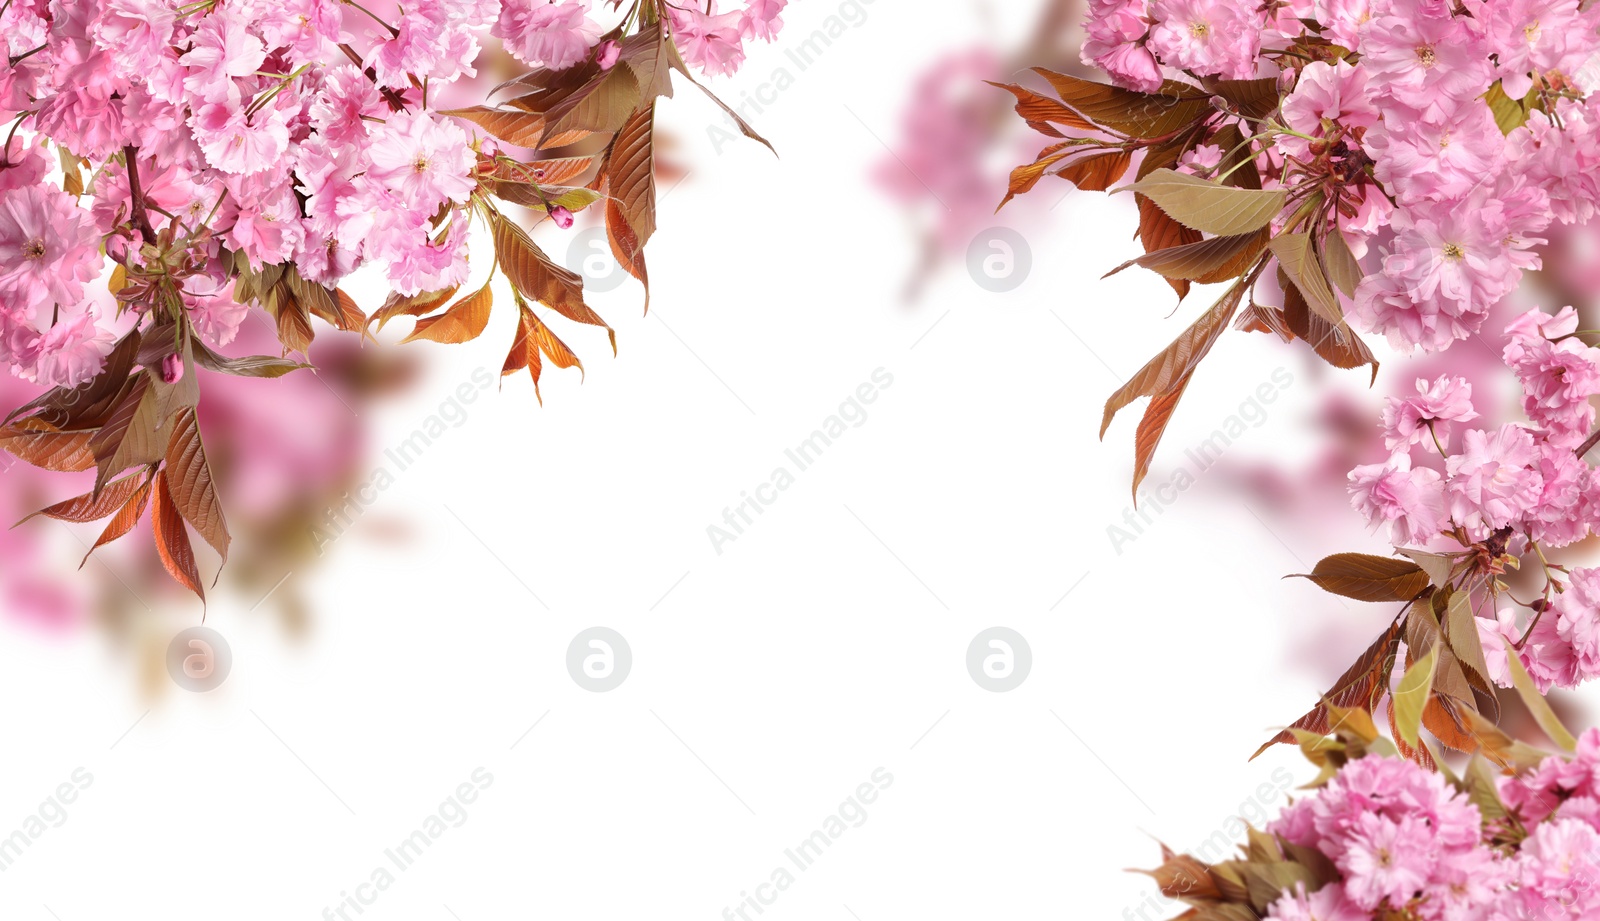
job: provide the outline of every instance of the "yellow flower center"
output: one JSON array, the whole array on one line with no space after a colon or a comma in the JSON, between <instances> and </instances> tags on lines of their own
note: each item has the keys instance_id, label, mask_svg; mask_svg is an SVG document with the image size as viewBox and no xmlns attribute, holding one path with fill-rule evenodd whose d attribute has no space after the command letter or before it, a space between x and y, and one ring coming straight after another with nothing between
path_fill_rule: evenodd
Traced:
<instances>
[{"instance_id":1,"label":"yellow flower center","mask_svg":"<svg viewBox=\"0 0 1600 921\"><path fill-rule=\"evenodd\" d=\"M42 259L46 254L46 246L42 239L35 238L26 242L23 248L23 253L25 259L34 260Z\"/></svg>"},{"instance_id":2,"label":"yellow flower center","mask_svg":"<svg viewBox=\"0 0 1600 921\"><path fill-rule=\"evenodd\" d=\"M1465 255L1465 251L1458 243L1445 243L1443 247L1443 255L1447 258L1453 260L1461 260Z\"/></svg>"},{"instance_id":3,"label":"yellow flower center","mask_svg":"<svg viewBox=\"0 0 1600 921\"><path fill-rule=\"evenodd\" d=\"M1434 49L1431 45L1420 45L1415 48L1415 53L1418 59L1425 68L1432 68L1436 62L1436 57Z\"/></svg>"}]
</instances>

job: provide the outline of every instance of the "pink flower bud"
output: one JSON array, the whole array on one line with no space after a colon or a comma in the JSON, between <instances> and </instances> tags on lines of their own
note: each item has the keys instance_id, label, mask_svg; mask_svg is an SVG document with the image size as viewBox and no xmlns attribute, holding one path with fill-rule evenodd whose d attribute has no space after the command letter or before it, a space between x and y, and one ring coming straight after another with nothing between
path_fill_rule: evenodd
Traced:
<instances>
[{"instance_id":1,"label":"pink flower bud","mask_svg":"<svg viewBox=\"0 0 1600 921\"><path fill-rule=\"evenodd\" d=\"M561 229L569 229L573 226L575 218L572 212L566 207L559 205L552 205L549 209L549 215Z\"/></svg>"},{"instance_id":2,"label":"pink flower bud","mask_svg":"<svg viewBox=\"0 0 1600 921\"><path fill-rule=\"evenodd\" d=\"M174 384L182 379L184 372L184 365L181 357L176 354L171 354L164 357L161 362L159 372L163 383Z\"/></svg>"},{"instance_id":3,"label":"pink flower bud","mask_svg":"<svg viewBox=\"0 0 1600 921\"><path fill-rule=\"evenodd\" d=\"M597 48L596 61L604 72L611 69L619 59L621 50L618 42L614 40L608 40L601 43Z\"/></svg>"}]
</instances>

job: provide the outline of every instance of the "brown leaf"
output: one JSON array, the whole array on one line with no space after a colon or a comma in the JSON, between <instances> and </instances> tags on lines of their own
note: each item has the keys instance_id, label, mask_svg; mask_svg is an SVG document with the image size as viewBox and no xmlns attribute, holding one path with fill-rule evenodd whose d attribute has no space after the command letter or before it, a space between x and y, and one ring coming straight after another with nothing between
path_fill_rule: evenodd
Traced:
<instances>
[{"instance_id":1,"label":"brown leaf","mask_svg":"<svg viewBox=\"0 0 1600 921\"><path fill-rule=\"evenodd\" d=\"M1032 190L1052 166L1067 158L1076 148L1071 142L1063 142L1044 148L1033 163L1019 166L1012 170L1009 180L1007 194L996 210L1000 210L1014 198Z\"/></svg>"},{"instance_id":2,"label":"brown leaf","mask_svg":"<svg viewBox=\"0 0 1600 921\"><path fill-rule=\"evenodd\" d=\"M1241 276L1254 265L1268 245L1269 231L1265 228L1258 232L1226 237L1213 237L1197 242L1155 251L1124 263L1107 273L1106 278L1134 265L1145 267L1169 279L1185 279L1205 284L1218 282Z\"/></svg>"},{"instance_id":3,"label":"brown leaf","mask_svg":"<svg viewBox=\"0 0 1600 921\"><path fill-rule=\"evenodd\" d=\"M648 313L650 298L648 274L643 251L637 238L614 200L608 200L606 210L606 225L609 244L613 254L623 268L645 285L645 312Z\"/></svg>"},{"instance_id":4,"label":"brown leaf","mask_svg":"<svg viewBox=\"0 0 1600 921\"><path fill-rule=\"evenodd\" d=\"M178 511L219 554L226 563L231 540L222 506L218 498L204 447L196 413L193 409L184 409L174 420L166 454L165 477Z\"/></svg>"},{"instance_id":5,"label":"brown leaf","mask_svg":"<svg viewBox=\"0 0 1600 921\"><path fill-rule=\"evenodd\" d=\"M119 509L80 562L80 569L86 564L92 553L100 547L119 539L129 533L138 522L148 504L152 489L152 476L147 474L131 478L139 481L137 488Z\"/></svg>"},{"instance_id":6,"label":"brown leaf","mask_svg":"<svg viewBox=\"0 0 1600 921\"><path fill-rule=\"evenodd\" d=\"M1291 342L1296 335L1290 330L1282 310L1265 305L1252 304L1240 313L1234 327L1245 332L1267 332L1276 334L1283 342Z\"/></svg>"},{"instance_id":7,"label":"brown leaf","mask_svg":"<svg viewBox=\"0 0 1600 921\"><path fill-rule=\"evenodd\" d=\"M1320 357L1335 367L1348 369L1371 364L1374 378L1378 367L1377 359L1356 333L1347 326L1340 328L1329 323L1319 314L1311 310L1298 289L1291 283L1284 283L1285 305L1282 312L1286 327L1290 332L1306 341ZM1280 276L1280 281L1288 282Z\"/></svg>"},{"instance_id":8,"label":"brown leaf","mask_svg":"<svg viewBox=\"0 0 1600 921\"><path fill-rule=\"evenodd\" d=\"M88 445L95 459L97 470L94 492L99 493L112 478L137 465L157 463L163 457L165 442L161 436L160 399L149 372L134 376L132 385L102 427L89 440Z\"/></svg>"},{"instance_id":9,"label":"brown leaf","mask_svg":"<svg viewBox=\"0 0 1600 921\"><path fill-rule=\"evenodd\" d=\"M675 48L658 19L653 23L642 26L638 32L622 40L620 50L620 59L634 72L645 103L651 103L656 96L672 97L671 70Z\"/></svg>"},{"instance_id":10,"label":"brown leaf","mask_svg":"<svg viewBox=\"0 0 1600 921\"><path fill-rule=\"evenodd\" d=\"M567 145L589 136L593 132L586 129L575 129L558 132L546 136L548 124L545 116L539 112L484 106L473 106L468 108L447 110L438 113L468 120L492 136L513 145L529 149Z\"/></svg>"},{"instance_id":11,"label":"brown leaf","mask_svg":"<svg viewBox=\"0 0 1600 921\"><path fill-rule=\"evenodd\" d=\"M1341 553L1325 557L1316 564L1312 573L1289 576L1308 578L1326 591L1361 601L1374 602L1408 602L1417 598L1429 588L1430 581L1426 573L1412 562L1392 558L1356 553Z\"/></svg>"},{"instance_id":12,"label":"brown leaf","mask_svg":"<svg viewBox=\"0 0 1600 921\"><path fill-rule=\"evenodd\" d=\"M89 445L93 432L84 430L60 431L44 420L24 419L0 429L0 448L6 451L24 462L48 471L66 473L87 471L95 466L95 456Z\"/></svg>"},{"instance_id":13,"label":"brown leaf","mask_svg":"<svg viewBox=\"0 0 1600 921\"><path fill-rule=\"evenodd\" d=\"M421 317L442 306L454 296L458 288L452 287L445 290L426 292L408 296L395 293L390 294L383 305L371 318L370 322L377 322L380 332L388 321L400 316Z\"/></svg>"},{"instance_id":14,"label":"brown leaf","mask_svg":"<svg viewBox=\"0 0 1600 921\"><path fill-rule=\"evenodd\" d=\"M1104 192L1124 174L1131 162L1133 150L1121 149L1108 152L1092 154L1078 159L1056 171L1056 175L1068 180L1083 191Z\"/></svg>"},{"instance_id":15,"label":"brown leaf","mask_svg":"<svg viewBox=\"0 0 1600 921\"><path fill-rule=\"evenodd\" d=\"M1291 728L1324 735L1331 731L1328 703L1345 710L1359 708L1369 713L1373 712L1386 692L1400 641L1401 621L1397 618L1391 625L1341 677L1318 704L1293 724ZM1295 742L1293 732L1285 730L1263 744L1252 756L1251 761L1275 744Z\"/></svg>"},{"instance_id":16,"label":"brown leaf","mask_svg":"<svg viewBox=\"0 0 1600 921\"><path fill-rule=\"evenodd\" d=\"M1230 321L1243 295L1243 286L1239 285L1226 293L1219 301L1143 367L1109 398L1105 406L1100 434L1102 439L1117 411L1141 396L1157 396L1179 390L1185 386L1189 377Z\"/></svg>"},{"instance_id":17,"label":"brown leaf","mask_svg":"<svg viewBox=\"0 0 1600 921\"><path fill-rule=\"evenodd\" d=\"M481 289L451 306L448 311L441 315L420 319L411 333L402 343L423 339L446 344L458 344L476 339L487 327L490 318L492 305L492 293L490 285L486 283Z\"/></svg>"},{"instance_id":18,"label":"brown leaf","mask_svg":"<svg viewBox=\"0 0 1600 921\"><path fill-rule=\"evenodd\" d=\"M576 367L583 373L583 367L576 355L530 310L525 310L525 315L530 325L530 330L535 344L558 368L565 369Z\"/></svg>"},{"instance_id":19,"label":"brown leaf","mask_svg":"<svg viewBox=\"0 0 1600 921\"><path fill-rule=\"evenodd\" d=\"M637 247L643 249L656 230L656 191L653 153L654 105L641 109L623 126L613 142L606 163L608 191L637 240Z\"/></svg>"},{"instance_id":20,"label":"brown leaf","mask_svg":"<svg viewBox=\"0 0 1600 921\"><path fill-rule=\"evenodd\" d=\"M502 369L502 378L524 368L528 369L533 382L538 400L542 406L542 396L539 389L539 384L542 371L542 360L540 350L534 334L534 325L536 321L530 309L525 305L519 305L519 319L516 337Z\"/></svg>"},{"instance_id":21,"label":"brown leaf","mask_svg":"<svg viewBox=\"0 0 1600 921\"><path fill-rule=\"evenodd\" d=\"M55 388L12 411L4 420L8 424L17 418L36 411L57 430L91 426L86 423L99 421L114 406L125 387L141 348L142 338L137 329L121 339L108 356L100 373L90 380L71 389Z\"/></svg>"},{"instance_id":22,"label":"brown leaf","mask_svg":"<svg viewBox=\"0 0 1600 921\"><path fill-rule=\"evenodd\" d=\"M549 108L543 115L548 123L537 147L557 146L565 142L561 136L574 131L611 132L622 127L643 102L639 81L631 67L614 67L608 71L603 71L582 88Z\"/></svg>"},{"instance_id":23,"label":"brown leaf","mask_svg":"<svg viewBox=\"0 0 1600 921\"><path fill-rule=\"evenodd\" d=\"M1257 121L1264 119L1278 108L1280 99L1276 77L1239 80L1219 80L1207 82L1206 89L1228 101L1235 111Z\"/></svg>"},{"instance_id":24,"label":"brown leaf","mask_svg":"<svg viewBox=\"0 0 1600 921\"><path fill-rule=\"evenodd\" d=\"M1132 490L1137 506L1138 488L1148 472L1155 450L1192 376L1186 374L1173 389L1153 397L1140 421L1135 438L1135 467Z\"/></svg>"},{"instance_id":25,"label":"brown leaf","mask_svg":"<svg viewBox=\"0 0 1600 921\"><path fill-rule=\"evenodd\" d=\"M152 518L152 526L158 553L165 569L174 579L194 593L203 601L205 597L190 540L185 527L184 520L173 500L165 473L161 471L155 478L155 506Z\"/></svg>"},{"instance_id":26,"label":"brown leaf","mask_svg":"<svg viewBox=\"0 0 1600 921\"><path fill-rule=\"evenodd\" d=\"M673 62L673 67L698 88L730 117L745 136L766 146L776 157L777 153L773 145L753 129L742 116L718 97L708 88L696 81L681 60L675 56Z\"/></svg>"},{"instance_id":27,"label":"brown leaf","mask_svg":"<svg viewBox=\"0 0 1600 921\"><path fill-rule=\"evenodd\" d=\"M1051 124L1060 124L1069 128L1090 131L1100 130L1092 122L1060 102L1044 96L1018 85L984 81L990 85L1010 92L1016 99L1015 110L1034 130L1052 137L1065 137Z\"/></svg>"},{"instance_id":28,"label":"brown leaf","mask_svg":"<svg viewBox=\"0 0 1600 921\"><path fill-rule=\"evenodd\" d=\"M1033 71L1048 80L1065 103L1097 125L1133 137L1149 139L1171 134L1214 113L1208 93L1192 85L1168 80L1157 94L1143 94L1035 67Z\"/></svg>"},{"instance_id":29,"label":"brown leaf","mask_svg":"<svg viewBox=\"0 0 1600 921\"><path fill-rule=\"evenodd\" d=\"M55 504L31 514L17 522L18 526L38 516L44 516L65 522L84 523L101 519L121 508L136 492L145 478L137 473L112 482L97 496L91 492Z\"/></svg>"},{"instance_id":30,"label":"brown leaf","mask_svg":"<svg viewBox=\"0 0 1600 921\"><path fill-rule=\"evenodd\" d=\"M615 354L615 332L584 302L580 276L552 262L515 223L503 217L493 216L491 222L498 261L502 271L515 289L524 297L543 303L572 321L601 327L607 330Z\"/></svg>"}]
</instances>

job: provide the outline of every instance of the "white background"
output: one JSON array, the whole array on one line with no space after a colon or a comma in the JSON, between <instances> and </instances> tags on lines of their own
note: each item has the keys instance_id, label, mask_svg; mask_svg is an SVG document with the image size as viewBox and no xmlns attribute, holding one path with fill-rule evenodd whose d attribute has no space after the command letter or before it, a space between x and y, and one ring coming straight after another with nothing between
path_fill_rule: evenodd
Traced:
<instances>
[{"instance_id":1,"label":"white background","mask_svg":"<svg viewBox=\"0 0 1600 921\"><path fill-rule=\"evenodd\" d=\"M364 911L372 919L665 918L713 921L742 902L880 766L894 783L763 915L775 919L1135 918L1153 888L1123 869L1157 861L1156 838L1186 850L1211 836L1284 766L1311 777L1291 751L1244 761L1273 726L1297 716L1388 616L1279 579L1335 549L1382 550L1376 537L1273 529L1224 489L1191 489L1119 555L1106 534L1128 508L1133 414L1095 440L1103 398L1206 305L1199 293L1173 316L1170 290L1149 275L1098 276L1134 252L1126 203L1076 196L1029 236L1034 268L1018 291L993 295L952 266L910 307L898 298L918 254L904 215L880 198L864 175L895 137L909 78L943 48L1020 42L1032 12L881 0L803 74L782 53L840 8L829 0L803 0L790 8L788 36L716 88L734 102L784 65L798 78L756 121L782 157L746 142L717 151L703 129L718 114L687 85L661 109L689 178L665 198L649 255L656 299L647 318L635 285L593 299L619 331L621 357L611 359L603 335L556 321L589 373L546 371L543 409L523 376L491 391L390 488L298 588L317 602L311 634L295 641L251 609L259 598L220 596L206 620L230 641L234 671L216 692L138 695L131 666L92 633L65 639L18 633L0 643L0 835L10 834L79 766L94 782L0 878L0 918L81 921L124 917L314 919L343 901L480 766L494 778L466 814ZM1317 388L1299 354L1264 337L1227 336L1196 381L1150 477L1162 481L1280 365L1295 381L1232 451L1293 461L1309 451L1305 415ZM737 541L714 551L708 530L881 367L894 383ZM377 419L380 446L400 442L480 367L497 371L515 323L502 311L479 343L427 349L428 381ZM566 673L567 643L593 624L618 629L632 646L633 672L617 691L585 692ZM1027 682L1009 694L984 691L966 673L968 642L995 624L1022 632L1035 660ZM1338 620L1321 669L1283 664ZM375 520L412 522L401 544L374 533Z\"/></svg>"}]
</instances>

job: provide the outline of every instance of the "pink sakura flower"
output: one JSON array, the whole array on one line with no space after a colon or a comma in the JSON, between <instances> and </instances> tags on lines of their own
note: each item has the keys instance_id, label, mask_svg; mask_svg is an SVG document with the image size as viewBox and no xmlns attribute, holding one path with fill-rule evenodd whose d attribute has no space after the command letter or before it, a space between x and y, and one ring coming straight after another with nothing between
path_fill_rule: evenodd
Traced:
<instances>
[{"instance_id":1,"label":"pink sakura flower","mask_svg":"<svg viewBox=\"0 0 1600 921\"><path fill-rule=\"evenodd\" d=\"M457 286L465 282L468 275L467 255L468 219L465 212L455 212L440 239L432 239L424 233L410 234L396 257L391 258L389 279L396 292L407 295Z\"/></svg>"},{"instance_id":2,"label":"pink sakura flower","mask_svg":"<svg viewBox=\"0 0 1600 921\"><path fill-rule=\"evenodd\" d=\"M1421 199L1444 200L1465 198L1482 181L1497 174L1503 168L1505 140L1488 106L1475 102L1461 105L1437 122L1419 121L1406 115L1392 115L1364 135L1363 148L1375 160L1374 175L1403 204Z\"/></svg>"},{"instance_id":3,"label":"pink sakura flower","mask_svg":"<svg viewBox=\"0 0 1600 921\"><path fill-rule=\"evenodd\" d=\"M312 98L309 110L311 124L322 138L337 145L355 144L359 146L369 133L367 118L383 118L391 113L378 90L360 69L351 64L343 64L324 70L320 86Z\"/></svg>"},{"instance_id":4,"label":"pink sakura flower","mask_svg":"<svg viewBox=\"0 0 1600 921\"><path fill-rule=\"evenodd\" d=\"M289 62L296 67L308 63L322 61L330 46L341 40L344 6L339 0L275 0L269 8L268 15L262 16L257 25L266 44L273 48L287 48Z\"/></svg>"},{"instance_id":5,"label":"pink sakura flower","mask_svg":"<svg viewBox=\"0 0 1600 921\"><path fill-rule=\"evenodd\" d=\"M1558 918L1587 919L1600 915L1600 888L1596 887L1595 880L1600 877L1600 832L1580 821L1559 820L1539 824L1521 847L1518 857L1520 868L1520 886L1511 896L1518 904L1517 918Z\"/></svg>"},{"instance_id":6,"label":"pink sakura flower","mask_svg":"<svg viewBox=\"0 0 1600 921\"><path fill-rule=\"evenodd\" d=\"M1294 89L1282 102L1282 113L1285 124L1299 133L1315 137L1324 137L1324 122L1335 122L1350 130L1371 128L1378 123L1378 111L1371 101L1367 83L1367 71L1341 61L1332 65L1322 62L1309 63L1301 72ZM1303 138L1285 134L1276 139L1277 147L1289 156L1304 159L1309 156L1309 142Z\"/></svg>"},{"instance_id":7,"label":"pink sakura flower","mask_svg":"<svg viewBox=\"0 0 1600 921\"><path fill-rule=\"evenodd\" d=\"M589 0L505 0L491 34L502 40L507 51L527 65L558 70L568 68L585 60L601 34L601 27L586 16L591 6Z\"/></svg>"},{"instance_id":8,"label":"pink sakura flower","mask_svg":"<svg viewBox=\"0 0 1600 921\"><path fill-rule=\"evenodd\" d=\"M1530 420L1542 428L1551 444L1574 449L1586 438L1593 427L1596 414L1589 398L1600 393L1600 350L1586 345L1578 338L1568 338L1577 330L1578 318L1573 308L1567 307L1553 318L1536 310L1522 316L1507 327L1508 342L1503 351L1503 358L1516 374L1524 388L1523 407Z\"/></svg>"},{"instance_id":9,"label":"pink sakura flower","mask_svg":"<svg viewBox=\"0 0 1600 921\"><path fill-rule=\"evenodd\" d=\"M1254 77L1262 24L1251 7L1228 0L1152 0L1149 13L1155 21L1148 39L1148 46L1164 64L1202 76L1217 75L1229 78L1240 79Z\"/></svg>"},{"instance_id":10,"label":"pink sakura flower","mask_svg":"<svg viewBox=\"0 0 1600 921\"><path fill-rule=\"evenodd\" d=\"M108 157L124 145L127 136L123 109L112 101L110 87L86 84L63 86L60 91L40 104L33 123L40 133L82 156L101 159Z\"/></svg>"},{"instance_id":11,"label":"pink sakura flower","mask_svg":"<svg viewBox=\"0 0 1600 921\"><path fill-rule=\"evenodd\" d=\"M621 44L614 40L605 40L596 47L595 58L602 71L608 71L615 66L621 55Z\"/></svg>"},{"instance_id":12,"label":"pink sakura flower","mask_svg":"<svg viewBox=\"0 0 1600 921\"><path fill-rule=\"evenodd\" d=\"M1102 52L1087 41L1084 47L1085 60L1103 68L1116 84L1137 91L1151 93L1159 91L1164 81L1161 67L1155 56L1143 42L1126 42L1107 46ZM1091 51L1099 52L1094 58L1087 57Z\"/></svg>"},{"instance_id":13,"label":"pink sakura flower","mask_svg":"<svg viewBox=\"0 0 1600 921\"><path fill-rule=\"evenodd\" d=\"M1531 433L1519 425L1507 424L1492 432L1474 429L1464 433L1463 450L1447 459L1446 493L1452 518L1477 539L1483 539L1490 531L1520 522L1540 499L1543 483L1537 468L1538 456Z\"/></svg>"},{"instance_id":14,"label":"pink sakura flower","mask_svg":"<svg viewBox=\"0 0 1600 921\"><path fill-rule=\"evenodd\" d=\"M224 207L225 214L215 223L228 228L222 237L231 248L244 254L255 267L289 261L302 245L304 237L298 204L287 178L272 174L256 179L243 177L230 184L230 195Z\"/></svg>"},{"instance_id":15,"label":"pink sakura flower","mask_svg":"<svg viewBox=\"0 0 1600 921\"><path fill-rule=\"evenodd\" d=\"M475 160L464 131L450 120L436 119L425 112L396 113L376 133L370 153L372 165L367 174L372 180L399 196L407 206L430 216L445 201L465 203L477 185L473 175Z\"/></svg>"},{"instance_id":16,"label":"pink sakura flower","mask_svg":"<svg viewBox=\"0 0 1600 921\"><path fill-rule=\"evenodd\" d=\"M1424 120L1434 120L1486 91L1493 76L1486 49L1465 18L1452 16L1447 6L1425 0L1394 0L1386 14L1366 22L1360 34L1361 67L1369 72L1370 84L1379 100L1409 111Z\"/></svg>"},{"instance_id":17,"label":"pink sakura flower","mask_svg":"<svg viewBox=\"0 0 1600 921\"><path fill-rule=\"evenodd\" d=\"M96 277L104 264L98 249L99 240L89 213L77 206L70 195L47 186L27 186L0 192L0 314L55 304L73 306L82 298L84 283Z\"/></svg>"},{"instance_id":18,"label":"pink sakura flower","mask_svg":"<svg viewBox=\"0 0 1600 921\"><path fill-rule=\"evenodd\" d=\"M45 387L72 387L94 377L101 369L114 344L111 332L97 327L97 318L93 310L86 310L73 316L63 317L42 333L25 337L20 350L13 346L14 357L24 378Z\"/></svg>"},{"instance_id":19,"label":"pink sakura flower","mask_svg":"<svg viewBox=\"0 0 1600 921\"><path fill-rule=\"evenodd\" d=\"M266 57L266 48L259 37L250 33L241 18L231 15L226 8L204 18L195 34L192 48L179 59L189 70L183 86L204 102L217 103L237 101L241 95L235 79L250 76L260 69Z\"/></svg>"},{"instance_id":20,"label":"pink sakura flower","mask_svg":"<svg viewBox=\"0 0 1600 921\"><path fill-rule=\"evenodd\" d=\"M1471 421L1479 417L1471 402L1472 388L1465 378L1440 376L1431 384L1419 378L1415 384L1418 395L1402 398L1389 397L1383 410L1382 421L1386 447L1392 451L1404 446L1420 444L1427 450L1438 450L1433 438L1448 446L1453 423Z\"/></svg>"},{"instance_id":21,"label":"pink sakura flower","mask_svg":"<svg viewBox=\"0 0 1600 921\"><path fill-rule=\"evenodd\" d=\"M715 2L711 2L711 13L703 12L693 6L688 7L668 6L673 28L673 36L686 62L710 75L731 75L742 65L745 56L742 44L742 14L738 12L717 15Z\"/></svg>"},{"instance_id":22,"label":"pink sakura flower","mask_svg":"<svg viewBox=\"0 0 1600 921\"><path fill-rule=\"evenodd\" d=\"M1433 830L1418 817L1406 816L1397 820L1369 813L1360 817L1345 843L1344 850L1336 862L1346 877L1342 887L1353 903L1365 909L1376 910L1387 901L1393 905L1404 905L1423 888L1433 873L1438 854Z\"/></svg>"},{"instance_id":23,"label":"pink sakura flower","mask_svg":"<svg viewBox=\"0 0 1600 921\"><path fill-rule=\"evenodd\" d=\"M774 40L783 26L781 15L789 0L750 0L749 4L742 13L740 31L744 39L758 38L770 42Z\"/></svg>"},{"instance_id":24,"label":"pink sakura flower","mask_svg":"<svg viewBox=\"0 0 1600 921\"><path fill-rule=\"evenodd\" d=\"M1600 568L1577 568L1572 571L1565 591L1556 596L1546 617L1557 615L1557 634L1573 651L1576 682L1584 682L1600 676Z\"/></svg>"},{"instance_id":25,"label":"pink sakura flower","mask_svg":"<svg viewBox=\"0 0 1600 921\"><path fill-rule=\"evenodd\" d=\"M1358 45L1361 26L1371 17L1371 0L1316 0L1317 14L1314 18L1327 26L1323 34L1341 47L1354 50Z\"/></svg>"},{"instance_id":26,"label":"pink sakura flower","mask_svg":"<svg viewBox=\"0 0 1600 921\"><path fill-rule=\"evenodd\" d=\"M1527 122L1507 136L1507 156L1527 182L1545 191L1549 197L1549 209L1554 218L1564 224L1583 223L1592 218L1600 201L1600 139L1597 135L1600 119L1595 108L1598 102L1592 97L1584 102L1562 98L1556 103L1556 113L1562 126L1557 128L1547 113L1532 111Z\"/></svg>"},{"instance_id":27,"label":"pink sakura flower","mask_svg":"<svg viewBox=\"0 0 1600 921\"><path fill-rule=\"evenodd\" d=\"M1360 466L1353 469L1348 476L1352 506L1364 515L1371 526L1389 525L1395 545L1413 545L1425 543L1440 532L1447 519L1440 474L1429 468L1412 469L1410 456L1402 452L1392 456L1386 463Z\"/></svg>"},{"instance_id":28,"label":"pink sakura flower","mask_svg":"<svg viewBox=\"0 0 1600 921\"><path fill-rule=\"evenodd\" d=\"M176 15L171 3L160 0L106 0L93 28L99 44L109 50L122 74L138 80L162 66L162 62L175 57L171 46Z\"/></svg>"},{"instance_id":29,"label":"pink sakura flower","mask_svg":"<svg viewBox=\"0 0 1600 921\"><path fill-rule=\"evenodd\" d=\"M1525 522L1530 537L1548 547L1564 547L1589 535L1589 523L1600 508L1600 494L1596 494L1595 471L1574 453L1571 447L1545 440L1538 443L1539 459L1537 467L1542 481L1540 498L1529 512Z\"/></svg>"},{"instance_id":30,"label":"pink sakura flower","mask_svg":"<svg viewBox=\"0 0 1600 921\"><path fill-rule=\"evenodd\" d=\"M226 347L233 342L249 313L249 305L238 302L234 296L234 283L231 279L221 282L208 275L202 274L189 277L184 284L184 299L190 321L202 337L213 346L219 348Z\"/></svg>"},{"instance_id":31,"label":"pink sakura flower","mask_svg":"<svg viewBox=\"0 0 1600 921\"><path fill-rule=\"evenodd\" d=\"M278 165L288 147L289 132L284 109L270 105L246 118L243 108L235 104L209 103L199 107L190 120L190 126L209 164L224 173L247 175L263 172Z\"/></svg>"},{"instance_id":32,"label":"pink sakura flower","mask_svg":"<svg viewBox=\"0 0 1600 921\"><path fill-rule=\"evenodd\" d=\"M1187 151L1179 158L1177 171L1182 173L1208 175L1220 165L1224 151L1218 145L1200 144Z\"/></svg>"},{"instance_id":33,"label":"pink sakura flower","mask_svg":"<svg viewBox=\"0 0 1600 921\"><path fill-rule=\"evenodd\" d=\"M1370 921L1371 913L1360 908L1346 898L1343 887L1339 885L1326 885L1307 895L1305 883L1297 883L1294 893L1286 893L1277 901L1270 906L1265 916L1266 921Z\"/></svg>"},{"instance_id":34,"label":"pink sakura flower","mask_svg":"<svg viewBox=\"0 0 1600 921\"><path fill-rule=\"evenodd\" d=\"M1571 71L1586 61L1600 45L1596 37L1596 21L1592 8L1586 12L1570 0L1502 0L1482 5L1486 44L1497 60L1503 91L1513 99L1522 99L1534 85L1530 73L1542 74L1550 70Z\"/></svg>"}]
</instances>

